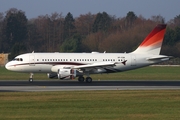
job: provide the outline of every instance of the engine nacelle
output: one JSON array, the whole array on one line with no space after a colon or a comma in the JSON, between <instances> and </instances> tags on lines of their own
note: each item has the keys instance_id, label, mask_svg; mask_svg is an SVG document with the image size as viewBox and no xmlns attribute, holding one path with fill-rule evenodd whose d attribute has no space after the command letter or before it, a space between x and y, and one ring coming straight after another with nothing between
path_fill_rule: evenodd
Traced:
<instances>
[{"instance_id":1,"label":"engine nacelle","mask_svg":"<svg viewBox=\"0 0 180 120\"><path fill-rule=\"evenodd\" d=\"M58 79L58 74L56 73L49 73L47 74L48 78L54 79Z\"/></svg>"},{"instance_id":2,"label":"engine nacelle","mask_svg":"<svg viewBox=\"0 0 180 120\"><path fill-rule=\"evenodd\" d=\"M58 69L58 74L57 74L59 79L75 79L76 77L76 70L72 69Z\"/></svg>"}]
</instances>

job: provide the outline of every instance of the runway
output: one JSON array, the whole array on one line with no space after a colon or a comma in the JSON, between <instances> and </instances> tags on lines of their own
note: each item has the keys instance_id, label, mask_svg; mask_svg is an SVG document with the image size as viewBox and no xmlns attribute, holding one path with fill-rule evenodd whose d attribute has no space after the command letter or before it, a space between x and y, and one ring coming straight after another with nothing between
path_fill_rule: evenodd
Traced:
<instances>
[{"instance_id":1,"label":"runway","mask_svg":"<svg viewBox=\"0 0 180 120\"><path fill-rule=\"evenodd\" d=\"M180 89L180 81L111 81L113 80L105 81L94 81L91 83L80 83L77 81L66 81L52 80L54 81L48 80L43 81L41 80L32 82L34 83L29 83L29 82L24 80L20 81L21 80L14 81L16 80L12 80L2 81L1 79L0 84L0 92L14 92L37 91L71 91L90 90L163 90Z\"/></svg>"}]
</instances>

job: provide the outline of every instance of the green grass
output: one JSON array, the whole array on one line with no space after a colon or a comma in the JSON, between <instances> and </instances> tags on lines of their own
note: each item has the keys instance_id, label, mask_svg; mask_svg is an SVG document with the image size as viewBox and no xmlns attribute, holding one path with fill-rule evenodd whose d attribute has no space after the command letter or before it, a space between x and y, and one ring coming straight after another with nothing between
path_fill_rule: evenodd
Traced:
<instances>
[{"instance_id":1,"label":"green grass","mask_svg":"<svg viewBox=\"0 0 180 120\"><path fill-rule=\"evenodd\" d=\"M131 119L136 120L140 120L144 119L149 120L176 120L180 118L180 90L148 90L146 91L79 91L57 92L24 92L0 93L0 116L1 120L15 119L19 120L23 119L30 120L37 120L35 119L42 120L58 120L62 119L69 120L108 120L106 119L117 120L121 119L123 120L127 120Z\"/></svg>"},{"instance_id":2,"label":"green grass","mask_svg":"<svg viewBox=\"0 0 180 120\"><path fill-rule=\"evenodd\" d=\"M91 75L91 77L95 80L180 80L180 76L179 71L180 73L180 67L159 67L155 66L157 67L147 67L134 70L123 72L108 74L103 74ZM3 67L0 67L0 80L27 80L29 77L29 73L22 73L12 72L7 70ZM44 72L44 74L35 74L34 77L35 80L48 80L47 76Z\"/></svg>"},{"instance_id":3,"label":"green grass","mask_svg":"<svg viewBox=\"0 0 180 120\"><path fill-rule=\"evenodd\" d=\"M180 71L180 67L159 67L155 66L157 67L146 67L142 68L129 71L117 73L109 74L100 74L94 76L94 78L92 74L92 76L93 78L98 80L98 79L102 80L106 79L107 80L180 80L180 76L179 71Z\"/></svg>"}]
</instances>

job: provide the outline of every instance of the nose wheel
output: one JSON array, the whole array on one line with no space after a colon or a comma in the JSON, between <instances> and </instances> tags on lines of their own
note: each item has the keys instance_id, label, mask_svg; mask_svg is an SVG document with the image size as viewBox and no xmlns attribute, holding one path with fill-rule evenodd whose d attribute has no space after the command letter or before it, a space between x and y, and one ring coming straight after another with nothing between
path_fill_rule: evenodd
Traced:
<instances>
[{"instance_id":1,"label":"nose wheel","mask_svg":"<svg viewBox=\"0 0 180 120\"><path fill-rule=\"evenodd\" d=\"M33 78L29 78L29 82L32 83L33 83Z\"/></svg>"},{"instance_id":2,"label":"nose wheel","mask_svg":"<svg viewBox=\"0 0 180 120\"><path fill-rule=\"evenodd\" d=\"M35 74L31 73L30 74L29 82L32 83L33 83L33 75Z\"/></svg>"}]
</instances>

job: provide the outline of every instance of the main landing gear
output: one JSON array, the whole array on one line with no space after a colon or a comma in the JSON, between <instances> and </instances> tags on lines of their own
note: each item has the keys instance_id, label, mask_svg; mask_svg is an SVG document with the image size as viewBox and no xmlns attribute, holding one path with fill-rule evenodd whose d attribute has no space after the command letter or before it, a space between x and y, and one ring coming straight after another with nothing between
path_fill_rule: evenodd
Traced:
<instances>
[{"instance_id":1,"label":"main landing gear","mask_svg":"<svg viewBox=\"0 0 180 120\"><path fill-rule=\"evenodd\" d=\"M79 76L78 81L80 82L84 82L86 80L86 83L91 83L92 82L92 78L90 77L86 77L86 79L82 76ZM31 73L30 74L29 83L33 83L33 75L35 74Z\"/></svg>"},{"instance_id":2,"label":"main landing gear","mask_svg":"<svg viewBox=\"0 0 180 120\"><path fill-rule=\"evenodd\" d=\"M29 82L32 83L33 83L33 75L35 74L31 73L30 74Z\"/></svg>"},{"instance_id":3,"label":"main landing gear","mask_svg":"<svg viewBox=\"0 0 180 120\"><path fill-rule=\"evenodd\" d=\"M80 82L84 82L85 78L83 76L79 76L78 81ZM92 78L90 77L86 77L86 83L91 83L92 82Z\"/></svg>"}]
</instances>

